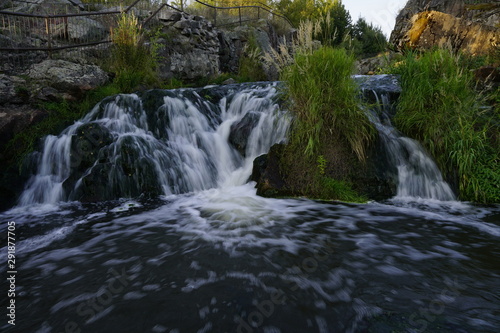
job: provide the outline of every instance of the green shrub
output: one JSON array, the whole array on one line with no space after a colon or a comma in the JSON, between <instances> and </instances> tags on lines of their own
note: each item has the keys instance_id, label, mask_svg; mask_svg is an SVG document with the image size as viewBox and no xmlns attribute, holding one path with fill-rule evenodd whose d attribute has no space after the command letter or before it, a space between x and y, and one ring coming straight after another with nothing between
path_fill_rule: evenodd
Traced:
<instances>
[{"instance_id":1,"label":"green shrub","mask_svg":"<svg viewBox=\"0 0 500 333\"><path fill-rule=\"evenodd\" d=\"M392 68L392 72L401 75L402 92L398 104L395 124L403 133L422 142L430 152L445 175L457 175L460 199L484 202L493 202L498 200L500 188L498 180L500 171L498 167L498 148L494 148L494 133L498 131L498 125L494 124L495 113L486 114L481 107L486 99L474 89L475 84L473 75L462 57L445 50L434 50L421 54L409 53L402 62Z\"/></svg>"},{"instance_id":2,"label":"green shrub","mask_svg":"<svg viewBox=\"0 0 500 333\"><path fill-rule=\"evenodd\" d=\"M314 30L312 24L299 27L299 36L292 63L288 54L282 59L275 57L281 71L281 78L285 84L285 94L290 102L289 107L294 116L293 124L289 136L289 143L284 151L281 161L281 168L291 192L317 199L329 199L354 202L366 202L366 198L357 194L350 182L351 176L355 174L355 169L362 165L366 157L366 149L374 136L375 131L362 108L362 104L358 97L358 89L351 76L354 65L354 58L346 50L323 47L316 49L307 36L311 36Z\"/></svg>"},{"instance_id":3,"label":"green shrub","mask_svg":"<svg viewBox=\"0 0 500 333\"><path fill-rule=\"evenodd\" d=\"M345 138L360 160L365 160L365 150L374 135L374 129L364 112L357 97L358 92L356 85L351 76L354 65L354 58L342 49L335 49L328 47L323 47L310 53L297 53L293 64L282 71L282 78L288 90L289 98L294 103L291 107L295 117L294 125L291 135L291 142L306 142L305 152L309 155L316 154L321 145L320 138L323 133L329 133L341 138Z\"/></svg>"},{"instance_id":4,"label":"green shrub","mask_svg":"<svg viewBox=\"0 0 500 333\"><path fill-rule=\"evenodd\" d=\"M240 81L264 81L268 79L263 69L261 57L262 57L262 51L258 43L254 34L250 31L247 42L244 47L242 53L240 57L238 75L240 77Z\"/></svg>"},{"instance_id":5,"label":"green shrub","mask_svg":"<svg viewBox=\"0 0 500 333\"><path fill-rule=\"evenodd\" d=\"M349 182L334 179L334 178L324 176L319 178L318 190L317 199L333 199L348 202L360 203L364 203L369 200L365 197L360 195L354 190Z\"/></svg>"},{"instance_id":6,"label":"green shrub","mask_svg":"<svg viewBox=\"0 0 500 333\"><path fill-rule=\"evenodd\" d=\"M157 53L155 48L151 49L145 45L141 26L133 13L122 13L118 21L116 28L112 30L111 35L113 43L109 69L116 74L114 82L120 88L121 92L127 93L137 89L139 85L159 85L159 80L157 74Z\"/></svg>"}]
</instances>

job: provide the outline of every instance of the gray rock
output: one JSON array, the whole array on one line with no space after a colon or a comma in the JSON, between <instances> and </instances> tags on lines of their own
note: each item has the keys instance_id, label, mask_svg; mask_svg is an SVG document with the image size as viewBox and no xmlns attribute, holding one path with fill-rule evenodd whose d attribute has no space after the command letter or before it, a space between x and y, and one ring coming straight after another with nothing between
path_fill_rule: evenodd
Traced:
<instances>
[{"instance_id":1,"label":"gray rock","mask_svg":"<svg viewBox=\"0 0 500 333\"><path fill-rule=\"evenodd\" d=\"M159 14L158 18L159 18L160 21L168 22L171 21L176 22L182 19L182 15L180 12L173 10L162 10Z\"/></svg>"},{"instance_id":2,"label":"gray rock","mask_svg":"<svg viewBox=\"0 0 500 333\"><path fill-rule=\"evenodd\" d=\"M246 156L246 150L249 136L251 135L252 131L257 125L261 115L256 112L250 112L243 117L239 122L232 124L228 140L240 153L242 156Z\"/></svg>"},{"instance_id":3,"label":"gray rock","mask_svg":"<svg viewBox=\"0 0 500 333\"><path fill-rule=\"evenodd\" d=\"M401 44L400 40L404 39L406 33L411 29L412 25L411 19L417 14L424 11L435 11L449 14L457 18L460 18L490 26L498 26L498 22L500 21L500 12L498 12L498 8L484 11L467 9L467 4L473 4L473 1L459 0L409 0L403 9L401 10L396 19L395 27L392 32L390 38L390 43L397 45Z\"/></svg>"},{"instance_id":4,"label":"gray rock","mask_svg":"<svg viewBox=\"0 0 500 333\"><path fill-rule=\"evenodd\" d=\"M108 33L107 29L103 25L96 21L86 17L69 17L68 20L68 36L70 40L77 42L99 41L104 39L107 37Z\"/></svg>"},{"instance_id":5,"label":"gray rock","mask_svg":"<svg viewBox=\"0 0 500 333\"><path fill-rule=\"evenodd\" d=\"M15 96L15 93L14 86L9 76L2 74L0 74L0 104L4 104L10 100Z\"/></svg>"},{"instance_id":6,"label":"gray rock","mask_svg":"<svg viewBox=\"0 0 500 333\"><path fill-rule=\"evenodd\" d=\"M41 63L31 66L26 73L30 78L45 86L49 86L56 89L61 92L76 96L88 90L95 88L104 84L108 81L108 77L107 73L97 66L93 65L82 65L62 60L46 60Z\"/></svg>"}]
</instances>

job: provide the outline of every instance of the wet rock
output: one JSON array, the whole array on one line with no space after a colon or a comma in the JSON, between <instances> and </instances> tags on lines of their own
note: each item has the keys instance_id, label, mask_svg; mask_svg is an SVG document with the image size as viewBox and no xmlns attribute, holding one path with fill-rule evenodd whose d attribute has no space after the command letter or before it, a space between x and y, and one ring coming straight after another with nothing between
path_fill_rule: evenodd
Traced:
<instances>
[{"instance_id":1,"label":"wet rock","mask_svg":"<svg viewBox=\"0 0 500 333\"><path fill-rule=\"evenodd\" d=\"M260 118L260 114L253 112L249 112L238 122L231 125L230 134L228 139L231 144L244 156L246 155L246 149L249 137L252 131L256 126Z\"/></svg>"},{"instance_id":2,"label":"wet rock","mask_svg":"<svg viewBox=\"0 0 500 333\"><path fill-rule=\"evenodd\" d=\"M113 137L107 128L97 123L86 123L78 128L72 138L71 143L71 168L78 173L82 173L95 163L102 148L113 142Z\"/></svg>"},{"instance_id":3,"label":"wet rock","mask_svg":"<svg viewBox=\"0 0 500 333\"><path fill-rule=\"evenodd\" d=\"M363 99L371 103L380 103L379 96L387 96L389 101L394 102L398 99L402 91L399 81L399 77L396 75L382 74L384 75L357 75L353 76L354 81L357 83L360 89Z\"/></svg>"},{"instance_id":4,"label":"wet rock","mask_svg":"<svg viewBox=\"0 0 500 333\"><path fill-rule=\"evenodd\" d=\"M278 144L272 146L268 154L261 155L254 160L253 168L251 178L251 180L256 182L257 194L264 197L284 197L293 195L289 189L280 170L281 166L281 157L285 148L284 144Z\"/></svg>"},{"instance_id":5,"label":"wet rock","mask_svg":"<svg viewBox=\"0 0 500 333\"><path fill-rule=\"evenodd\" d=\"M28 105L23 105L17 106L9 105L7 106L0 106L0 152L4 150L7 143L18 133L20 133L27 128L43 120L48 114L48 112L34 108Z\"/></svg>"},{"instance_id":6,"label":"wet rock","mask_svg":"<svg viewBox=\"0 0 500 333\"><path fill-rule=\"evenodd\" d=\"M28 172L20 174L19 166L14 162L13 157L18 147L14 146L8 146L9 141L17 134L21 133L31 126L43 120L48 114L48 112L34 108L28 105L0 105L0 211L8 208L12 206L16 203L16 199L23 189L25 181L29 178Z\"/></svg>"}]
</instances>

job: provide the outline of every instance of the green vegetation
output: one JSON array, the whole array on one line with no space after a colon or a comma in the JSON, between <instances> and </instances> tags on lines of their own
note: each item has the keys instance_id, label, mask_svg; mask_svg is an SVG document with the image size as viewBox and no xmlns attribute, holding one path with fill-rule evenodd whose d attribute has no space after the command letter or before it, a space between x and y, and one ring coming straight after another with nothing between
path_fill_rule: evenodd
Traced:
<instances>
[{"instance_id":1,"label":"green vegetation","mask_svg":"<svg viewBox=\"0 0 500 333\"><path fill-rule=\"evenodd\" d=\"M297 27L305 20L312 20L318 24L319 29L316 29L314 37L319 40L322 44L335 47L342 47L352 51L357 58L368 57L374 56L378 53L385 51L387 46L387 41L385 36L379 28L369 24L362 17L353 25L349 11L347 11L341 0L322 0L318 1L310 0L280 0L273 2L275 9L289 18L293 25Z\"/></svg>"},{"instance_id":2,"label":"green vegetation","mask_svg":"<svg viewBox=\"0 0 500 333\"><path fill-rule=\"evenodd\" d=\"M311 156L317 153L322 144L320 140L322 133L329 133L346 139L360 160L365 160L365 149L374 134L374 129L360 106L357 97L357 88L351 77L354 65L354 58L342 49L335 49L328 47L323 47L309 54L299 53L295 55L295 62L290 66L285 68L282 73L282 78L286 83L290 97L293 102L292 109L295 116L295 122L294 129L291 135L291 142L306 142L305 153Z\"/></svg>"},{"instance_id":3,"label":"green vegetation","mask_svg":"<svg viewBox=\"0 0 500 333\"><path fill-rule=\"evenodd\" d=\"M312 37L318 27L311 22L304 22L299 27L293 56L282 47L280 53L275 53L266 57L268 62L273 62L281 71L280 78L285 82L287 99L291 102L289 106L294 115L294 121L289 137L289 143L286 147L281 160L283 174L288 175L286 180L292 193L296 192L312 198L362 202L367 200L355 192L349 180L350 173L355 173L353 169L366 159L366 149L376 132L360 106L356 86L351 76L354 68L354 57L344 49L326 46L318 47L314 42Z\"/></svg>"},{"instance_id":4,"label":"green vegetation","mask_svg":"<svg viewBox=\"0 0 500 333\"><path fill-rule=\"evenodd\" d=\"M239 69L238 71L239 81L263 81L267 80L267 77L262 66L261 55L262 55L262 51L258 44L254 33L253 32L248 35L247 43L243 49L242 53L240 57Z\"/></svg>"},{"instance_id":5,"label":"green vegetation","mask_svg":"<svg viewBox=\"0 0 500 333\"><path fill-rule=\"evenodd\" d=\"M140 84L151 85L159 84L160 82L157 76L158 57L157 50L153 47L147 47L144 43L144 37L141 26L139 25L138 20L133 13L127 14L123 13L120 17L116 28L111 32L113 44L110 62L108 65L110 70L117 74L113 83L119 87L121 92L131 92L137 88Z\"/></svg>"},{"instance_id":6,"label":"green vegetation","mask_svg":"<svg viewBox=\"0 0 500 333\"><path fill-rule=\"evenodd\" d=\"M421 141L434 157L444 175L454 175L458 183L460 199L479 202L500 202L500 180L499 123L500 115L498 107L492 109L482 107L487 96L482 95L474 89L475 84L473 75L467 65L470 60L445 50L435 50L420 54L408 53L403 61L392 68L393 73L401 75L402 94L399 100L395 122L396 126L407 135Z\"/></svg>"},{"instance_id":7,"label":"green vegetation","mask_svg":"<svg viewBox=\"0 0 500 333\"><path fill-rule=\"evenodd\" d=\"M353 202L357 202L362 203L367 201L367 198L360 196L357 192L353 190L352 185L348 181L338 180L335 179L326 175L327 163L328 163L324 155L318 155L317 160L317 168L315 178L315 185L318 198L336 198L343 201Z\"/></svg>"},{"instance_id":8,"label":"green vegetation","mask_svg":"<svg viewBox=\"0 0 500 333\"><path fill-rule=\"evenodd\" d=\"M355 55L359 57L371 57L383 52L387 49L387 40L381 29L372 25L367 23L363 18L359 18L355 25L353 26L351 34L352 36L352 48Z\"/></svg>"}]
</instances>

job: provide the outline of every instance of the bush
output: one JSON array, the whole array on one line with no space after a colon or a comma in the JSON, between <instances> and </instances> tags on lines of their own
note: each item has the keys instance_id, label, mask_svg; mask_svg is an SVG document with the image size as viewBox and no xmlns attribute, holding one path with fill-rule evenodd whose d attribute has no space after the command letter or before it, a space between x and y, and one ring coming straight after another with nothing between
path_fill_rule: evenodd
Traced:
<instances>
[{"instance_id":1,"label":"bush","mask_svg":"<svg viewBox=\"0 0 500 333\"><path fill-rule=\"evenodd\" d=\"M354 59L345 49L334 49L330 47L321 47L316 50L305 41L296 47L293 63L281 69L281 78L285 82L287 98L290 102L289 108L295 116L289 137L289 143L284 152L281 168L291 192L317 199L332 199L346 201L363 202L367 199L358 195L350 183L350 178L356 168L365 161L366 149L374 135L375 130L362 109L357 87L351 76L354 65ZM285 64L286 60L279 63ZM310 35L312 30L308 29Z\"/></svg>"},{"instance_id":2,"label":"bush","mask_svg":"<svg viewBox=\"0 0 500 333\"><path fill-rule=\"evenodd\" d=\"M357 95L357 87L351 76L354 66L354 58L342 49L335 49L328 47L323 47L310 53L299 53L295 55L295 62L282 71L282 78L286 83L290 100L293 100L292 110L295 116L295 122L291 137L291 142L306 142L305 152L310 155L316 154L321 144L320 139L322 133L330 133L346 139L360 160L365 160L365 150L374 135L374 129L360 105Z\"/></svg>"},{"instance_id":3,"label":"bush","mask_svg":"<svg viewBox=\"0 0 500 333\"><path fill-rule=\"evenodd\" d=\"M109 65L111 71L116 74L114 83L120 88L121 92L131 92L141 84L150 85L159 84L159 80L156 73L157 63L157 55L155 51L150 49L145 45L142 30L137 19L133 13L122 13L118 21L117 27L111 31L111 35L113 43L111 57Z\"/></svg>"},{"instance_id":4,"label":"bush","mask_svg":"<svg viewBox=\"0 0 500 333\"><path fill-rule=\"evenodd\" d=\"M482 107L485 98L473 88L475 83L471 72L460 55L455 55L446 50L435 50L422 54L409 53L402 62L393 68L392 72L401 75L402 93L399 100L395 122L396 127L407 135L417 139L428 149L445 175L456 175L455 179L458 183L459 195L461 199L482 202L496 202L500 196L500 176L498 147L495 148L495 132L498 132L498 125L494 124L495 112L486 113Z\"/></svg>"}]
</instances>

